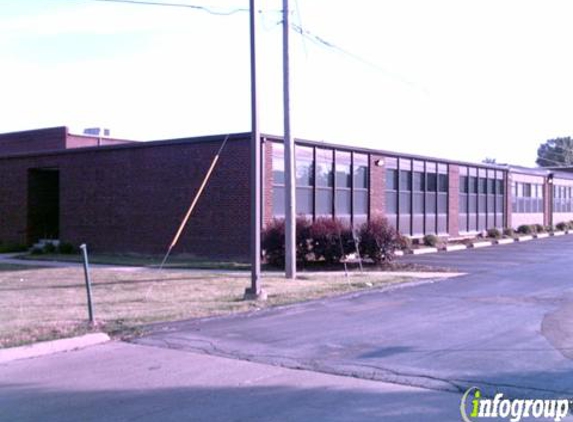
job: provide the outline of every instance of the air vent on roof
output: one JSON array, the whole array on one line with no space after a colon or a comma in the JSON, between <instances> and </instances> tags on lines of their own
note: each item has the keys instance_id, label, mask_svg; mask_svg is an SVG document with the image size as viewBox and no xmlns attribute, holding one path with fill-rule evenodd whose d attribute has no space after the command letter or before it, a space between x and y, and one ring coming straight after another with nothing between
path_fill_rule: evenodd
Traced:
<instances>
[{"instance_id":1,"label":"air vent on roof","mask_svg":"<svg viewBox=\"0 0 573 422\"><path fill-rule=\"evenodd\" d=\"M102 136L109 137L110 135L110 130L106 128L98 127L94 127L92 128L88 128L84 129L84 135L93 136Z\"/></svg>"}]
</instances>

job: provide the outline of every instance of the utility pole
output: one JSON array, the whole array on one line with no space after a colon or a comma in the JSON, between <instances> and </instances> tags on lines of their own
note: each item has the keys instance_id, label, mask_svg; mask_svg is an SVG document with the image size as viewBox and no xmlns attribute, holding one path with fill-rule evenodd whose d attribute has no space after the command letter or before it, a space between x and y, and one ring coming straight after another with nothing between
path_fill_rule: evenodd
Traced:
<instances>
[{"instance_id":1,"label":"utility pole","mask_svg":"<svg viewBox=\"0 0 573 422\"><path fill-rule=\"evenodd\" d=\"M291 132L290 109L290 77L289 38L290 25L289 6L288 0L283 0L283 84L284 106L284 135L285 167L285 258L285 271L287 279L296 279L296 219L295 180L295 154L294 139Z\"/></svg>"},{"instance_id":2,"label":"utility pole","mask_svg":"<svg viewBox=\"0 0 573 422\"><path fill-rule=\"evenodd\" d=\"M250 162L251 168L250 177L251 191L250 206L251 204L250 236L251 276L251 287L246 289L245 294L245 300L262 300L266 299L266 294L261 286L261 149L260 134L258 112L258 106L256 52L256 17L255 0L250 0L250 55L251 77L251 121L252 125L251 134L251 158Z\"/></svg>"}]
</instances>

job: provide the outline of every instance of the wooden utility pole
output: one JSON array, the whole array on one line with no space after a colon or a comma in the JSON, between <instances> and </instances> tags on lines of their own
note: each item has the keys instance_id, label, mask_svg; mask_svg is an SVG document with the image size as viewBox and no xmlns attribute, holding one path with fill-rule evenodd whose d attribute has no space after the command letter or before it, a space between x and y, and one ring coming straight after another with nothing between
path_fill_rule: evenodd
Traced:
<instances>
[{"instance_id":1,"label":"wooden utility pole","mask_svg":"<svg viewBox=\"0 0 573 422\"><path fill-rule=\"evenodd\" d=\"M287 279L296 279L296 231L295 168L295 154L294 139L291 132L290 109L290 68L289 45L290 18L289 13L289 4L288 0L283 0L283 84L284 106L284 136L285 168L285 262L285 271Z\"/></svg>"},{"instance_id":2,"label":"wooden utility pole","mask_svg":"<svg viewBox=\"0 0 573 422\"><path fill-rule=\"evenodd\" d=\"M251 196L250 201L251 209L250 232L251 279L251 287L246 289L245 294L245 299L265 299L266 295L261 286L261 149L258 108L256 49L256 15L255 0L250 0L250 54L251 76L251 149L250 171Z\"/></svg>"}]
</instances>

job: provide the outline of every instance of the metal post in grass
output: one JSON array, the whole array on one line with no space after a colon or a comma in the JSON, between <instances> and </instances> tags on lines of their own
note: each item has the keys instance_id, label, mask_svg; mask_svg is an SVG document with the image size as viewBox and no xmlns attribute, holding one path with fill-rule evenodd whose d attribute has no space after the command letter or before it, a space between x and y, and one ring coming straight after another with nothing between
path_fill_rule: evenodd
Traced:
<instances>
[{"instance_id":1,"label":"metal post in grass","mask_svg":"<svg viewBox=\"0 0 573 422\"><path fill-rule=\"evenodd\" d=\"M89 265L87 248L87 244L82 244L80 247L82 253L84 270L86 286L88 307L89 321L92 326L94 322L94 314L92 298L91 283L90 275L89 270Z\"/></svg>"}]
</instances>

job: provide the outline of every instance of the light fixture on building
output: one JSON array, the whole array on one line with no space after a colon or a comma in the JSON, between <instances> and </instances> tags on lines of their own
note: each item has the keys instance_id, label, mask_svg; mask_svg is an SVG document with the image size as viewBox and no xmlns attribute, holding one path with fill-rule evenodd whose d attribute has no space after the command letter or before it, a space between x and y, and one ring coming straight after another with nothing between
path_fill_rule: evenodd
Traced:
<instances>
[{"instance_id":1,"label":"light fixture on building","mask_svg":"<svg viewBox=\"0 0 573 422\"><path fill-rule=\"evenodd\" d=\"M383 159L379 159L374 162L374 164L379 167L385 166L384 165L384 161Z\"/></svg>"}]
</instances>

